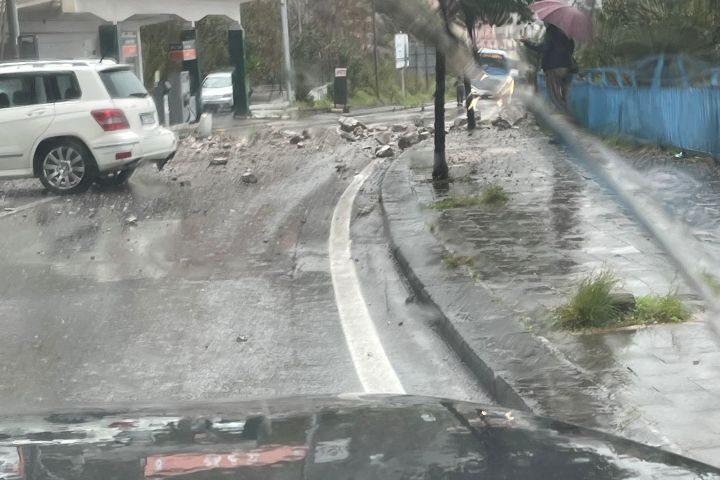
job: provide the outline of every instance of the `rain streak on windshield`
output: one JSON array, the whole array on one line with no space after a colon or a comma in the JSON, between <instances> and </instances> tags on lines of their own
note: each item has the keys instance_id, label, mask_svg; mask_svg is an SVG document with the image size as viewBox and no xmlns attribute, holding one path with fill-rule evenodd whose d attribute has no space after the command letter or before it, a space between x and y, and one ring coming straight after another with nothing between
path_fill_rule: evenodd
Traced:
<instances>
[{"instance_id":1,"label":"rain streak on windshield","mask_svg":"<svg viewBox=\"0 0 720 480\"><path fill-rule=\"evenodd\" d=\"M0 320L0 478L85 478L93 468L124 478L258 473L262 466L304 477L475 478L481 471L492 477L632 478L668 474L720 478L720 173L720 0L196 0L117 3L0 0Z\"/></svg>"}]
</instances>

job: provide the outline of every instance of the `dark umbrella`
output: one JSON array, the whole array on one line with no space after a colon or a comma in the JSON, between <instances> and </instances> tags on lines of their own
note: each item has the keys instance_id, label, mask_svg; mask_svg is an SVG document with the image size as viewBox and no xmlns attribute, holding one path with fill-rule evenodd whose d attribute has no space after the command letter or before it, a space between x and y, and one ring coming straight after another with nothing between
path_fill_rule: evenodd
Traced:
<instances>
[{"instance_id":1,"label":"dark umbrella","mask_svg":"<svg viewBox=\"0 0 720 480\"><path fill-rule=\"evenodd\" d=\"M569 5L559 0L540 0L530 5L530 9L534 11L538 18L543 21L554 25L564 32L569 37L578 41L588 43L592 38L592 20L588 15L577 8Z\"/></svg>"}]
</instances>

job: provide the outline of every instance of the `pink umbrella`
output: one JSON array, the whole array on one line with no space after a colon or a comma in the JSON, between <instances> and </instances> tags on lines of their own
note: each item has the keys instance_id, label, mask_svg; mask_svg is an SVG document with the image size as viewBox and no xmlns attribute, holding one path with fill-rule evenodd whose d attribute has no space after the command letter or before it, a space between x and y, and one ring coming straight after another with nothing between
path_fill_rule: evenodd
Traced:
<instances>
[{"instance_id":1,"label":"pink umbrella","mask_svg":"<svg viewBox=\"0 0 720 480\"><path fill-rule=\"evenodd\" d=\"M575 7L571 6L560 0L541 0L535 2L530 5L530 9L533 10L539 19L546 22L554 25L564 32L568 37L581 42L589 42L592 38L592 20L588 15Z\"/></svg>"}]
</instances>

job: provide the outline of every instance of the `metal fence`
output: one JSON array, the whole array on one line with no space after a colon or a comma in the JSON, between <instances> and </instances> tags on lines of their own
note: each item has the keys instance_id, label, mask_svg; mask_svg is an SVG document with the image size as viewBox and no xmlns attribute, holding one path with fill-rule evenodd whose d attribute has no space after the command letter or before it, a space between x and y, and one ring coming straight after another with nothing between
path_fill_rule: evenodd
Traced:
<instances>
[{"instance_id":1,"label":"metal fence","mask_svg":"<svg viewBox=\"0 0 720 480\"><path fill-rule=\"evenodd\" d=\"M657 143L720 156L720 69L693 61L683 56L657 56L629 67L619 68L600 68L583 71L572 82L569 95L569 105L572 112L581 123L593 131L603 135L629 136ZM544 87L544 78L540 76L538 85Z\"/></svg>"}]
</instances>

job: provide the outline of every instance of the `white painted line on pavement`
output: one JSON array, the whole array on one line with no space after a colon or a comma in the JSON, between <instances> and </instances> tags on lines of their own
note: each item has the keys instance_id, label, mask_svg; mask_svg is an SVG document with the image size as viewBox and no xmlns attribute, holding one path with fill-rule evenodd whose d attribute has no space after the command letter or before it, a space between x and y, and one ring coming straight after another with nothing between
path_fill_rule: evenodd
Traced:
<instances>
[{"instance_id":1,"label":"white painted line on pavement","mask_svg":"<svg viewBox=\"0 0 720 480\"><path fill-rule=\"evenodd\" d=\"M57 197L50 196L45 198L16 207L13 207L12 210L5 211L0 213L0 219L23 211L53 200L57 200Z\"/></svg>"},{"instance_id":2,"label":"white painted line on pavement","mask_svg":"<svg viewBox=\"0 0 720 480\"><path fill-rule=\"evenodd\" d=\"M351 251L350 226L353 204L358 191L378 164L377 160L367 165L353 180L340 198L334 210L330 228L329 247L330 268L336 303L345 338L353 361L356 372L365 392L372 393L406 393L383 348L373 321L367 308L360 285Z\"/></svg>"}]
</instances>

